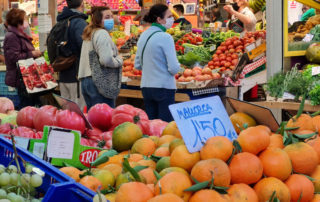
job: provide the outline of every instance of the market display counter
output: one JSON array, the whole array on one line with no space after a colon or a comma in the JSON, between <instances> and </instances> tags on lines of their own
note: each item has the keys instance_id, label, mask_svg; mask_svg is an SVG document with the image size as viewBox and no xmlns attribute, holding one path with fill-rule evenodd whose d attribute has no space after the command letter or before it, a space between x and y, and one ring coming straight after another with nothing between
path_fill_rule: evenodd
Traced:
<instances>
[{"instance_id":1,"label":"market display counter","mask_svg":"<svg viewBox=\"0 0 320 202\"><path fill-rule=\"evenodd\" d=\"M276 109L289 110L293 110L297 111L299 109L300 105L300 103L292 102L288 102L270 101L265 101L263 102L251 102L254 104L265 107L271 109ZM315 106L311 105L307 103L305 103L304 108L305 111L312 112L320 111L320 107L319 105Z\"/></svg>"}]
</instances>

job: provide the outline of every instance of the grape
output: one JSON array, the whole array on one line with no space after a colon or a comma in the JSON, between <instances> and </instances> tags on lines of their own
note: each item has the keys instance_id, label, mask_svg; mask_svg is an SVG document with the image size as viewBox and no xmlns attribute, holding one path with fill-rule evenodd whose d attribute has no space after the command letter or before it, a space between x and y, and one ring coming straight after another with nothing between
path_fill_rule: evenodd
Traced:
<instances>
[{"instance_id":1,"label":"grape","mask_svg":"<svg viewBox=\"0 0 320 202\"><path fill-rule=\"evenodd\" d=\"M31 202L40 202L42 200L36 199L32 199Z\"/></svg>"},{"instance_id":2,"label":"grape","mask_svg":"<svg viewBox=\"0 0 320 202\"><path fill-rule=\"evenodd\" d=\"M37 174L35 174L31 176L31 186L36 187L37 187L41 186L43 181L41 176Z\"/></svg>"},{"instance_id":3,"label":"grape","mask_svg":"<svg viewBox=\"0 0 320 202\"><path fill-rule=\"evenodd\" d=\"M1 189L0 190L0 199L4 199L7 198L7 194L5 190Z\"/></svg>"},{"instance_id":4,"label":"grape","mask_svg":"<svg viewBox=\"0 0 320 202\"><path fill-rule=\"evenodd\" d=\"M25 169L26 174L27 173L31 173L33 168L33 166L29 164L28 164Z\"/></svg>"},{"instance_id":5,"label":"grape","mask_svg":"<svg viewBox=\"0 0 320 202\"><path fill-rule=\"evenodd\" d=\"M28 186L30 182L30 177L31 179L30 174L28 174L24 173L26 174L22 174L21 178L21 182L22 186Z\"/></svg>"},{"instance_id":6,"label":"grape","mask_svg":"<svg viewBox=\"0 0 320 202\"><path fill-rule=\"evenodd\" d=\"M17 173L17 167L14 165L10 165L8 168L9 172L12 173Z\"/></svg>"},{"instance_id":7,"label":"grape","mask_svg":"<svg viewBox=\"0 0 320 202\"><path fill-rule=\"evenodd\" d=\"M0 199L0 202L12 202L10 200L6 199Z\"/></svg>"},{"instance_id":8,"label":"grape","mask_svg":"<svg viewBox=\"0 0 320 202\"><path fill-rule=\"evenodd\" d=\"M0 174L4 172L5 172L5 166L1 164L0 165Z\"/></svg>"},{"instance_id":9,"label":"grape","mask_svg":"<svg viewBox=\"0 0 320 202\"><path fill-rule=\"evenodd\" d=\"M9 199L9 195L8 194L8 199L12 202L24 202L25 200L22 196L18 195L17 195L13 193L15 195L11 195ZM9 194L11 194L10 192Z\"/></svg>"},{"instance_id":10,"label":"grape","mask_svg":"<svg viewBox=\"0 0 320 202\"><path fill-rule=\"evenodd\" d=\"M8 200L13 201L13 198L14 200L17 195L14 193L12 192L7 195L7 199L10 199Z\"/></svg>"},{"instance_id":11,"label":"grape","mask_svg":"<svg viewBox=\"0 0 320 202\"><path fill-rule=\"evenodd\" d=\"M0 186L4 186L9 184L10 182L10 175L9 174L5 172L6 173L2 173L0 176Z\"/></svg>"},{"instance_id":12,"label":"grape","mask_svg":"<svg viewBox=\"0 0 320 202\"><path fill-rule=\"evenodd\" d=\"M18 184L18 176L20 176L16 173L11 173L10 176L10 184L17 186Z\"/></svg>"}]
</instances>

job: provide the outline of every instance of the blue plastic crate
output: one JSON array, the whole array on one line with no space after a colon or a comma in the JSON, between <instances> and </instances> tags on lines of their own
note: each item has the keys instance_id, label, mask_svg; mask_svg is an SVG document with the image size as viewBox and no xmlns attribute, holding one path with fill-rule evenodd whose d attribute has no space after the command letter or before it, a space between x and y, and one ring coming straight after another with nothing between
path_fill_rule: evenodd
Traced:
<instances>
[{"instance_id":1,"label":"blue plastic crate","mask_svg":"<svg viewBox=\"0 0 320 202\"><path fill-rule=\"evenodd\" d=\"M50 202L61 202L65 201L79 202L91 201L95 193L87 188L76 182L71 178L65 174L60 171L49 163L45 162L26 150L17 146L17 151L19 156L23 158L27 162L31 164L45 172L45 175L43 179L43 183L37 190L41 193L45 194L43 201ZM0 136L0 164L7 166L12 160L14 156L13 149L11 141L4 138ZM19 159L20 166L24 172L22 161Z\"/></svg>"},{"instance_id":2,"label":"blue plastic crate","mask_svg":"<svg viewBox=\"0 0 320 202\"><path fill-rule=\"evenodd\" d=\"M6 72L0 72L0 96L15 95L17 95L17 91L16 90L14 91L9 91L9 89L7 85L5 83L5 76Z\"/></svg>"}]
</instances>

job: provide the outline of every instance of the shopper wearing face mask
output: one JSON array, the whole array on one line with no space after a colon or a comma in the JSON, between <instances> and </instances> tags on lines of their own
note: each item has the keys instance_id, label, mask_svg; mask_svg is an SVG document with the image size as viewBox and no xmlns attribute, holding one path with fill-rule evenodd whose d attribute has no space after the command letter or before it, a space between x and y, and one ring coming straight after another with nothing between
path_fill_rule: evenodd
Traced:
<instances>
[{"instance_id":1,"label":"shopper wearing face mask","mask_svg":"<svg viewBox=\"0 0 320 202\"><path fill-rule=\"evenodd\" d=\"M114 108L115 106L115 98L108 98L102 95L98 90L95 84L92 79L92 72L90 67L89 58L89 54L93 49L98 54L100 64L105 68L109 68L120 69L118 74L107 75L120 82L121 82L121 69L123 62L122 58L119 56L118 51L116 46L112 40L108 32L112 30L114 26L114 20L113 15L109 7L93 7L91 10L91 20L90 24L86 27L83 33L83 42L81 52L80 64L79 68L78 77L80 80L82 92L84 98L87 105L88 110L93 106L98 103L105 103ZM120 87L119 83L110 83L110 86L105 86L105 88L109 88L111 85ZM118 77L116 79L113 77Z\"/></svg>"},{"instance_id":2,"label":"shopper wearing face mask","mask_svg":"<svg viewBox=\"0 0 320 202\"><path fill-rule=\"evenodd\" d=\"M40 104L40 98L36 95L31 96L27 94L23 83L20 79L20 73L19 73L16 65L19 60L23 60L31 58L36 58L41 56L41 52L36 50L35 49L32 43L32 38L24 32L24 22L26 18L26 12L20 9L12 8L6 16L6 23L8 27L7 32L5 36L3 50L4 48L4 53L6 68L6 74L5 81L6 85L13 87L17 89L20 101L20 106L16 107L19 109L26 106L32 106Z\"/></svg>"},{"instance_id":3,"label":"shopper wearing face mask","mask_svg":"<svg viewBox=\"0 0 320 202\"><path fill-rule=\"evenodd\" d=\"M177 74L180 69L180 65L177 59L173 38L168 34L166 33L166 29L171 28L173 24L174 20L171 12L166 5L161 4L157 4L152 6L148 13L144 18L145 22L152 23L151 27L142 34L137 44L138 48L135 60L135 68L142 70L141 87L146 111L150 119L161 119L165 121L171 121L172 119L168 106L174 103L175 99L176 84L174 75Z\"/></svg>"},{"instance_id":4,"label":"shopper wearing face mask","mask_svg":"<svg viewBox=\"0 0 320 202\"><path fill-rule=\"evenodd\" d=\"M229 29L239 33L246 32L254 32L256 27L255 26L257 21L253 12L249 9L248 4L248 0L235 0L235 1L232 5L228 5L224 6L224 8L228 13L232 15L231 19L229 23Z\"/></svg>"}]
</instances>

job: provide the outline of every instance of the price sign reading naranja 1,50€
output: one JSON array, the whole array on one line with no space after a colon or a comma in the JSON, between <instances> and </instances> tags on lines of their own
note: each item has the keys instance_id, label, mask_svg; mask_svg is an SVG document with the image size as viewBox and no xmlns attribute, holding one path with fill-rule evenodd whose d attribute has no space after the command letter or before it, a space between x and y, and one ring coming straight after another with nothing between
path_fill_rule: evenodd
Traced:
<instances>
[{"instance_id":1,"label":"price sign reading naranja 1,50\u20ac","mask_svg":"<svg viewBox=\"0 0 320 202\"><path fill-rule=\"evenodd\" d=\"M232 141L237 138L237 135L227 113L223 104L219 96L212 97L190 101L182 103L170 105L169 108L174 119L175 120L184 140L186 146L189 152L191 153L199 151L210 137L218 136L222 136L226 137Z\"/></svg>"}]
</instances>

